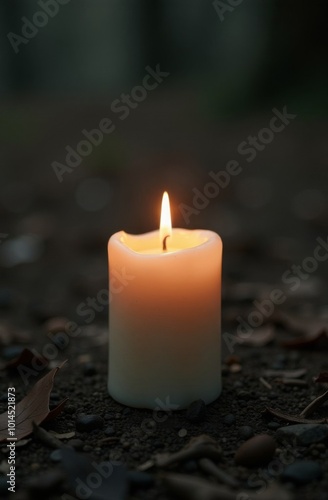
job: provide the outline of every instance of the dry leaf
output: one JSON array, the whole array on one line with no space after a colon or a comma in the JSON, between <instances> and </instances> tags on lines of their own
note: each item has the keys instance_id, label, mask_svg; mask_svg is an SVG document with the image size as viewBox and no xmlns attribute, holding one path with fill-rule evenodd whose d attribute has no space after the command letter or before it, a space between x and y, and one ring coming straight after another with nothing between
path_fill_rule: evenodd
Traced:
<instances>
[{"instance_id":1,"label":"dry leaf","mask_svg":"<svg viewBox=\"0 0 328 500\"><path fill-rule=\"evenodd\" d=\"M5 366L8 370L14 370L21 365L25 365L23 366L30 368L35 368L33 363L37 361L39 367L41 363L45 367L50 363L45 357L41 356L37 353L35 353L28 348L24 348L20 355L14 359L8 362Z\"/></svg>"},{"instance_id":2,"label":"dry leaf","mask_svg":"<svg viewBox=\"0 0 328 500\"><path fill-rule=\"evenodd\" d=\"M275 323L283 327L291 333L298 336L298 338L284 341L281 345L290 348L315 347L321 347L324 349L328 349L328 328L326 319L314 317L305 317L293 315L288 313L279 311L275 315Z\"/></svg>"},{"instance_id":3,"label":"dry leaf","mask_svg":"<svg viewBox=\"0 0 328 500\"><path fill-rule=\"evenodd\" d=\"M326 392L319 396L310 403L300 414L300 416L305 417L310 414L312 413L321 406L324 402L328 400L328 389Z\"/></svg>"},{"instance_id":4,"label":"dry leaf","mask_svg":"<svg viewBox=\"0 0 328 500\"><path fill-rule=\"evenodd\" d=\"M276 410L269 407L266 407L263 413L264 415L268 413L272 415L288 422L291 422L305 424L314 424L327 423L328 419L325 418L316 420L312 420L304 418L300 416L291 415L286 413L281 412L280 410Z\"/></svg>"},{"instance_id":5,"label":"dry leaf","mask_svg":"<svg viewBox=\"0 0 328 500\"><path fill-rule=\"evenodd\" d=\"M65 405L69 398L66 398L60 402L56 407L51 410L50 410L48 414L44 420L44 422L47 422L52 420L58 416L62 411ZM55 367L54 370L56 369Z\"/></svg>"},{"instance_id":6,"label":"dry leaf","mask_svg":"<svg viewBox=\"0 0 328 500\"><path fill-rule=\"evenodd\" d=\"M281 326L287 330L291 333L295 335L301 335L305 337L311 336L315 336L327 327L327 320L315 316L313 317L303 317L299 315L288 313L281 311L277 311L274 315L274 320L277 325Z\"/></svg>"},{"instance_id":7,"label":"dry leaf","mask_svg":"<svg viewBox=\"0 0 328 500\"><path fill-rule=\"evenodd\" d=\"M243 345L249 346L258 347L266 346L274 340L275 335L275 331L273 325L269 324L262 327L258 327L249 337L244 339L238 337L238 342Z\"/></svg>"},{"instance_id":8,"label":"dry leaf","mask_svg":"<svg viewBox=\"0 0 328 500\"><path fill-rule=\"evenodd\" d=\"M309 334L300 338L282 342L283 347L291 348L295 349L296 348L307 348L312 347L317 349L328 350L328 328L318 331L314 334Z\"/></svg>"},{"instance_id":9,"label":"dry leaf","mask_svg":"<svg viewBox=\"0 0 328 500\"><path fill-rule=\"evenodd\" d=\"M249 346L260 347L265 346L269 344L274 340L275 336L275 331L273 326L268 324L259 329L254 331L250 337L242 340L243 345Z\"/></svg>"},{"instance_id":10,"label":"dry leaf","mask_svg":"<svg viewBox=\"0 0 328 500\"><path fill-rule=\"evenodd\" d=\"M318 376L313 378L313 381L316 383L324 383L322 384L328 383L328 372L320 372Z\"/></svg>"},{"instance_id":11,"label":"dry leaf","mask_svg":"<svg viewBox=\"0 0 328 500\"><path fill-rule=\"evenodd\" d=\"M38 425L46 420L50 415L55 416L58 414L58 407L62 409L64 403L62 401L56 408L50 412L49 405L50 394L52 390L55 376L59 369L63 366L64 362L59 367L55 368L49 372L35 384L31 390L16 406L16 423L15 436L18 440L25 437L33 432L33 422ZM0 415L0 442L8 439L8 411Z\"/></svg>"},{"instance_id":12,"label":"dry leaf","mask_svg":"<svg viewBox=\"0 0 328 500\"><path fill-rule=\"evenodd\" d=\"M262 374L266 377L277 377L288 378L292 378L296 379L301 377L307 373L307 369L303 368L295 370L265 370Z\"/></svg>"}]
</instances>

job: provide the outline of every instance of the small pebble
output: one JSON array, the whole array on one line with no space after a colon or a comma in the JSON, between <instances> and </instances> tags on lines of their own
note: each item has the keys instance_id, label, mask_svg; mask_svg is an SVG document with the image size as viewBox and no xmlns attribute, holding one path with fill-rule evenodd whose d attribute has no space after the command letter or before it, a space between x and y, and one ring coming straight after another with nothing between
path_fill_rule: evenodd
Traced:
<instances>
[{"instance_id":1,"label":"small pebble","mask_svg":"<svg viewBox=\"0 0 328 500\"><path fill-rule=\"evenodd\" d=\"M50 455L50 458L52 462L57 463L61 462L62 458L62 454L60 449L55 449L57 450L52 451Z\"/></svg>"},{"instance_id":2,"label":"small pebble","mask_svg":"<svg viewBox=\"0 0 328 500\"><path fill-rule=\"evenodd\" d=\"M236 416L232 414L228 414L224 417L223 421L226 425L230 426L234 424L236 419L235 417Z\"/></svg>"},{"instance_id":3,"label":"small pebble","mask_svg":"<svg viewBox=\"0 0 328 500\"><path fill-rule=\"evenodd\" d=\"M190 421L194 423L202 421L205 418L206 414L206 406L204 401L200 399L195 401L190 404L186 411L186 418Z\"/></svg>"},{"instance_id":4,"label":"small pebble","mask_svg":"<svg viewBox=\"0 0 328 500\"><path fill-rule=\"evenodd\" d=\"M179 437L183 437L187 436L188 433L186 429L183 428L178 431L178 435Z\"/></svg>"},{"instance_id":5,"label":"small pebble","mask_svg":"<svg viewBox=\"0 0 328 500\"><path fill-rule=\"evenodd\" d=\"M232 355L225 357L224 363L229 366L233 365L234 364L240 364L241 360L240 356Z\"/></svg>"},{"instance_id":6,"label":"small pebble","mask_svg":"<svg viewBox=\"0 0 328 500\"><path fill-rule=\"evenodd\" d=\"M110 426L109 426L104 430L104 434L107 436L113 436L115 435L115 431L114 427Z\"/></svg>"},{"instance_id":7,"label":"small pebble","mask_svg":"<svg viewBox=\"0 0 328 500\"><path fill-rule=\"evenodd\" d=\"M96 429L100 429L104 426L104 422L103 418L98 415L89 415L81 414L77 416L76 421L76 429L81 432L88 432L92 431Z\"/></svg>"},{"instance_id":8,"label":"small pebble","mask_svg":"<svg viewBox=\"0 0 328 500\"><path fill-rule=\"evenodd\" d=\"M277 439L282 441L285 439L290 442L295 443L301 446L308 446L315 443L325 442L328 437L328 426L324 424L297 424L281 427L277 430L276 435Z\"/></svg>"},{"instance_id":9,"label":"small pebble","mask_svg":"<svg viewBox=\"0 0 328 500\"><path fill-rule=\"evenodd\" d=\"M297 461L287 466L280 478L285 481L290 481L298 485L310 483L310 482L322 479L323 473L321 466L317 463L309 460L310 461Z\"/></svg>"},{"instance_id":10,"label":"small pebble","mask_svg":"<svg viewBox=\"0 0 328 500\"><path fill-rule=\"evenodd\" d=\"M243 443L237 451L235 455L235 460L236 464L241 465L248 467L257 467L263 465L267 463L273 458L275 451L276 447L276 443L274 439L270 436L266 434L262 434L253 437L247 441Z\"/></svg>"},{"instance_id":11,"label":"small pebble","mask_svg":"<svg viewBox=\"0 0 328 500\"><path fill-rule=\"evenodd\" d=\"M241 438L244 439L248 439L254 436L254 431L252 427L246 425L239 428L239 433Z\"/></svg>"},{"instance_id":12,"label":"small pebble","mask_svg":"<svg viewBox=\"0 0 328 500\"><path fill-rule=\"evenodd\" d=\"M280 424L276 422L272 421L271 420L268 424L268 428L272 430L277 430L280 426Z\"/></svg>"},{"instance_id":13,"label":"small pebble","mask_svg":"<svg viewBox=\"0 0 328 500\"><path fill-rule=\"evenodd\" d=\"M238 373L242 370L242 366L239 364L235 363L231 365L230 365L229 369L230 373Z\"/></svg>"}]
</instances>

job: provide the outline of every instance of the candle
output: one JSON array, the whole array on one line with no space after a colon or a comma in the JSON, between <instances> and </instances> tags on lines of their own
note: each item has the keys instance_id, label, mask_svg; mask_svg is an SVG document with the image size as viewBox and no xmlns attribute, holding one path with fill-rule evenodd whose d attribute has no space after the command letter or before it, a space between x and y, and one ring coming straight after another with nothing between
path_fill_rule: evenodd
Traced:
<instances>
[{"instance_id":1,"label":"candle","mask_svg":"<svg viewBox=\"0 0 328 500\"><path fill-rule=\"evenodd\" d=\"M140 235L131 235L122 231L112 235L108 242L109 274L122 270L129 275L129 280L119 293L112 294L110 302L109 343L109 376L108 387L110 395L116 400L129 406L155 409L159 403L171 403L181 410L197 399L202 399L207 404L215 400L221 393L221 351L220 324L222 241L216 233L206 230L191 230L172 228L168 195L163 194L160 230Z\"/></svg>"}]
</instances>

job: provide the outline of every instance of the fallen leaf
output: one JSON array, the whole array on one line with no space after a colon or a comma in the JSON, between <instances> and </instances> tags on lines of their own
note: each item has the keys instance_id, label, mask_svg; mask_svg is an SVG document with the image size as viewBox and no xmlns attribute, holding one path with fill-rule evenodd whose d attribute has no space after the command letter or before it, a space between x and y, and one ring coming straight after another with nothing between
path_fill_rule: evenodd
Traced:
<instances>
[{"instance_id":1,"label":"fallen leaf","mask_svg":"<svg viewBox=\"0 0 328 500\"><path fill-rule=\"evenodd\" d=\"M324 402L328 400L328 389L326 392L319 396L310 403L300 414L300 416L305 417L312 413L321 406Z\"/></svg>"},{"instance_id":2,"label":"fallen leaf","mask_svg":"<svg viewBox=\"0 0 328 500\"><path fill-rule=\"evenodd\" d=\"M266 346L274 340L275 336L275 330L272 324L267 324L262 327L258 327L248 338L238 338L238 343L247 346L259 347Z\"/></svg>"},{"instance_id":3,"label":"fallen leaf","mask_svg":"<svg viewBox=\"0 0 328 500\"><path fill-rule=\"evenodd\" d=\"M49 372L35 384L31 390L16 406L16 410L15 421L16 425L15 432L15 437L19 440L27 436L33 432L33 422L38 425L46 420L51 414L52 418L58 414L58 407L62 409L64 402L62 402L52 411L49 410L49 402L51 390L52 390L55 376L58 371L64 364L65 362L58 367L53 369ZM0 442L8 439L8 411L0 415Z\"/></svg>"},{"instance_id":4,"label":"fallen leaf","mask_svg":"<svg viewBox=\"0 0 328 500\"><path fill-rule=\"evenodd\" d=\"M316 334L309 335L295 339L282 342L281 345L284 347L295 349L298 348L308 348L310 347L322 350L328 350L328 329L325 329L315 333Z\"/></svg>"},{"instance_id":5,"label":"fallen leaf","mask_svg":"<svg viewBox=\"0 0 328 500\"><path fill-rule=\"evenodd\" d=\"M303 317L298 315L294 315L280 311L275 314L274 318L275 324L281 326L291 333L298 336L298 338L284 341L280 345L290 348L316 347L328 348L328 327L326 319L318 317Z\"/></svg>"},{"instance_id":6,"label":"fallen leaf","mask_svg":"<svg viewBox=\"0 0 328 500\"><path fill-rule=\"evenodd\" d=\"M41 363L45 368L49 362L45 357L41 356L37 353L35 353L28 348L24 348L20 355L14 359L6 363L5 367L9 370L14 370L20 366L20 365L24 365L24 367L36 369L34 363L37 363L38 369Z\"/></svg>"},{"instance_id":7,"label":"fallen leaf","mask_svg":"<svg viewBox=\"0 0 328 500\"><path fill-rule=\"evenodd\" d=\"M58 416L62 411L65 405L69 398L66 398L60 402L56 407L49 411L49 412L43 422L47 422L52 420ZM56 369L55 367L54 370Z\"/></svg>"},{"instance_id":8,"label":"fallen leaf","mask_svg":"<svg viewBox=\"0 0 328 500\"><path fill-rule=\"evenodd\" d=\"M276 410L269 407L266 407L263 413L264 416L269 413L269 414L279 418L286 421L291 422L306 424L314 424L327 423L328 419L324 418L316 420L307 419L300 416L291 415L286 413L281 412L280 410Z\"/></svg>"},{"instance_id":9,"label":"fallen leaf","mask_svg":"<svg viewBox=\"0 0 328 500\"><path fill-rule=\"evenodd\" d=\"M313 381L316 383L328 383L328 372L320 372L318 376L313 378Z\"/></svg>"},{"instance_id":10,"label":"fallen leaf","mask_svg":"<svg viewBox=\"0 0 328 500\"><path fill-rule=\"evenodd\" d=\"M299 378L306 374L307 373L307 369L303 368L295 370L265 370L262 374L266 377L274 377L293 378Z\"/></svg>"},{"instance_id":11,"label":"fallen leaf","mask_svg":"<svg viewBox=\"0 0 328 500\"><path fill-rule=\"evenodd\" d=\"M327 320L321 318L313 317L303 317L299 315L289 313L282 311L276 311L273 317L275 324L281 326L294 335L313 336L317 335L321 331L325 328L327 328Z\"/></svg>"},{"instance_id":12,"label":"fallen leaf","mask_svg":"<svg viewBox=\"0 0 328 500\"><path fill-rule=\"evenodd\" d=\"M98 463L91 461L85 456L76 452L75 450L69 448L61 449L61 464L69 482L70 492L78 498L88 498L88 500L126 500L128 489L128 481L126 468L121 464L105 461ZM89 478L96 474L101 478L101 482L96 487L88 487L89 482Z\"/></svg>"}]
</instances>

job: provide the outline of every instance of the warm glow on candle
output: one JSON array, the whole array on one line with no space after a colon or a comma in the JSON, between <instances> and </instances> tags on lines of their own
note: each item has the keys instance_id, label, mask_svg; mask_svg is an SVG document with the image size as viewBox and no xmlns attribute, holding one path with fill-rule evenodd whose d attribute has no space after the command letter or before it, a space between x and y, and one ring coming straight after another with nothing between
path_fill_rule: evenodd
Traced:
<instances>
[{"instance_id":1,"label":"warm glow on candle","mask_svg":"<svg viewBox=\"0 0 328 500\"><path fill-rule=\"evenodd\" d=\"M164 192L162 200L161 214L160 223L160 244L164 246L163 247L165 250L166 246L164 247L165 238L172 235L172 228L171 217L169 197L167 192Z\"/></svg>"}]
</instances>

